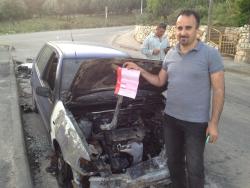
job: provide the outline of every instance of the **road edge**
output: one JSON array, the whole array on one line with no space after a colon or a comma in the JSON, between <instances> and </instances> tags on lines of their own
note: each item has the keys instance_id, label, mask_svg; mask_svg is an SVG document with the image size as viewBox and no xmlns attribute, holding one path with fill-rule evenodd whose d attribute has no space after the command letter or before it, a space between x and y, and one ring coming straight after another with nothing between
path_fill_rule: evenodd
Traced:
<instances>
[{"instance_id":1,"label":"road edge","mask_svg":"<svg viewBox=\"0 0 250 188\"><path fill-rule=\"evenodd\" d=\"M11 86L12 100L11 104L12 125L15 131L13 131L14 144L14 148L13 165L15 169L15 186L18 188L32 188L33 186L31 178L30 169L27 157L27 153L25 145L23 128L22 125L19 102L18 89L15 71L14 61L11 54L10 53L10 57L9 64L10 62ZM14 121L15 118L18 121Z\"/></svg>"}]
</instances>

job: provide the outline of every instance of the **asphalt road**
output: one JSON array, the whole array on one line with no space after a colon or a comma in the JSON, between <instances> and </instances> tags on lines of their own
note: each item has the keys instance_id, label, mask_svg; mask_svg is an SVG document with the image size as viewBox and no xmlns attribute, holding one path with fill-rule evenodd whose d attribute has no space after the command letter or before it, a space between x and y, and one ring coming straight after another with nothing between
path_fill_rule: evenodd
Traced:
<instances>
[{"instance_id":1,"label":"asphalt road","mask_svg":"<svg viewBox=\"0 0 250 188\"><path fill-rule=\"evenodd\" d=\"M250 188L250 127L250 76L226 72L226 98L224 110L221 118L220 129L220 136L218 141L215 145L209 144L207 145L205 153L205 164L207 181L208 187L215 188ZM87 42L89 41L109 46L112 46L112 42L115 36L125 33L133 28L129 26L127 27L120 27L96 29L90 29L66 31L60 31L44 32L24 34L0 36L0 43L5 43L12 44L16 50L12 52L18 61L23 61L28 57L34 57L45 41L52 40L71 40L71 32L74 39ZM26 121L36 124L35 121L40 121L39 117L30 115ZM36 135L38 134L32 131L30 133Z\"/></svg>"},{"instance_id":2,"label":"asphalt road","mask_svg":"<svg viewBox=\"0 0 250 188\"><path fill-rule=\"evenodd\" d=\"M209 144L207 145L205 153L207 173L213 182L214 182L221 187L234 188L250 188L250 116L250 73L249 76L231 73L226 72L226 94L224 110L221 118L220 127L220 136L218 141L215 145Z\"/></svg>"},{"instance_id":3,"label":"asphalt road","mask_svg":"<svg viewBox=\"0 0 250 188\"><path fill-rule=\"evenodd\" d=\"M0 44L9 44L15 47L15 51L13 51L13 55L15 59L22 62L26 60L26 58L34 58L44 43L48 41L65 40L70 40L86 42L91 43L96 43L101 44L107 46L112 46L112 42L116 36L127 32L133 28L132 26L125 26L123 27L112 27L108 28L88 29L67 30L53 31L46 32L28 33L22 34L6 35L0 36Z\"/></svg>"}]
</instances>

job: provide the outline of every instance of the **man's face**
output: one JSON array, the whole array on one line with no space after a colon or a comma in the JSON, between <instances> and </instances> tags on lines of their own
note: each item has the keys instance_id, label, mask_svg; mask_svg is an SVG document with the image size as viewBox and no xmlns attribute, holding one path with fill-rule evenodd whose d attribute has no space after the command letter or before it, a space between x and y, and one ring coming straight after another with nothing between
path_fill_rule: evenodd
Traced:
<instances>
[{"instance_id":1,"label":"man's face","mask_svg":"<svg viewBox=\"0 0 250 188\"><path fill-rule=\"evenodd\" d=\"M188 16L182 15L180 15L177 20L176 25L176 35L177 39L182 46L187 46L192 45L197 38L197 32L198 30L196 20L194 16L192 15Z\"/></svg>"},{"instance_id":2,"label":"man's face","mask_svg":"<svg viewBox=\"0 0 250 188\"><path fill-rule=\"evenodd\" d=\"M156 29L155 35L159 37L160 38L164 35L165 31L165 29L158 27Z\"/></svg>"}]
</instances>

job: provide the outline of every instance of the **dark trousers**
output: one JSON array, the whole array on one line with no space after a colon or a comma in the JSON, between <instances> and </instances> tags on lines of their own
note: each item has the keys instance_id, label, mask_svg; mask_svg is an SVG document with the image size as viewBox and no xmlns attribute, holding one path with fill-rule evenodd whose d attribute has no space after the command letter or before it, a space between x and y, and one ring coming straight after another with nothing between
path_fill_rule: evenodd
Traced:
<instances>
[{"instance_id":1,"label":"dark trousers","mask_svg":"<svg viewBox=\"0 0 250 188\"><path fill-rule=\"evenodd\" d=\"M168 115L165 115L164 130L165 143L166 147L166 151L168 159L167 161L170 173L171 180L174 188L204 188L204 156L203 158L206 137L206 133L207 123L196 123L179 120Z\"/></svg>"}]
</instances>

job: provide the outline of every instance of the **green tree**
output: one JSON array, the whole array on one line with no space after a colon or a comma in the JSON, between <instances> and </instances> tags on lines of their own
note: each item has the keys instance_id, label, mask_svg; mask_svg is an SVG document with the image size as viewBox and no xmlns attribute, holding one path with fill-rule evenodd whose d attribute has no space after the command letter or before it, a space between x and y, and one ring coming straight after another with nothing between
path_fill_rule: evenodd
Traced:
<instances>
[{"instance_id":1,"label":"green tree","mask_svg":"<svg viewBox=\"0 0 250 188\"><path fill-rule=\"evenodd\" d=\"M89 7L90 11L94 13L104 13L105 7L106 6L107 6L110 13L130 13L135 9L139 9L140 7L140 0L103 0L90 0Z\"/></svg>"},{"instance_id":2,"label":"green tree","mask_svg":"<svg viewBox=\"0 0 250 188\"><path fill-rule=\"evenodd\" d=\"M107 3L107 5L110 9L112 12L117 13L130 13L134 10L136 9L140 9L140 5L141 1L139 0L125 0L127 1L123 0L109 0Z\"/></svg>"},{"instance_id":3,"label":"green tree","mask_svg":"<svg viewBox=\"0 0 250 188\"><path fill-rule=\"evenodd\" d=\"M176 5L176 1L177 2L179 1L171 0L167 0L169 1L163 0L147 0L147 11L152 14L152 15L156 17L160 17L162 16L164 17L171 14L173 9L174 9Z\"/></svg>"},{"instance_id":4,"label":"green tree","mask_svg":"<svg viewBox=\"0 0 250 188\"><path fill-rule=\"evenodd\" d=\"M1 10L2 18L0 19L11 20L9 21L19 20L27 17L27 9L23 1L19 0L6 0L2 2Z\"/></svg>"},{"instance_id":5,"label":"green tree","mask_svg":"<svg viewBox=\"0 0 250 188\"><path fill-rule=\"evenodd\" d=\"M89 5L89 9L90 9L92 13L99 13L104 12L104 7L108 4L108 0L91 0Z\"/></svg>"},{"instance_id":6,"label":"green tree","mask_svg":"<svg viewBox=\"0 0 250 188\"><path fill-rule=\"evenodd\" d=\"M23 0L26 6L29 11L27 13L31 15L32 16L39 13L40 17L43 12L42 7L45 1L46 0Z\"/></svg>"},{"instance_id":7,"label":"green tree","mask_svg":"<svg viewBox=\"0 0 250 188\"><path fill-rule=\"evenodd\" d=\"M44 14L48 14L55 15L57 12L58 3L57 0L45 0L45 1L42 6L43 15Z\"/></svg>"},{"instance_id":8,"label":"green tree","mask_svg":"<svg viewBox=\"0 0 250 188\"><path fill-rule=\"evenodd\" d=\"M78 11L78 12L83 14L87 14L91 13L89 6L91 1L92 0L81 0L80 2L79 0Z\"/></svg>"},{"instance_id":9,"label":"green tree","mask_svg":"<svg viewBox=\"0 0 250 188\"><path fill-rule=\"evenodd\" d=\"M166 20L171 22L179 12L182 9L192 8L195 9L201 10L200 13L204 14L204 8L200 8L202 7L206 7L207 5L207 0L164 0L147 0L147 11L155 17L157 18L162 17Z\"/></svg>"},{"instance_id":10,"label":"green tree","mask_svg":"<svg viewBox=\"0 0 250 188\"><path fill-rule=\"evenodd\" d=\"M250 24L250 0L239 0L238 3L239 9L239 13L237 17L238 17L238 21L239 25Z\"/></svg>"}]
</instances>

